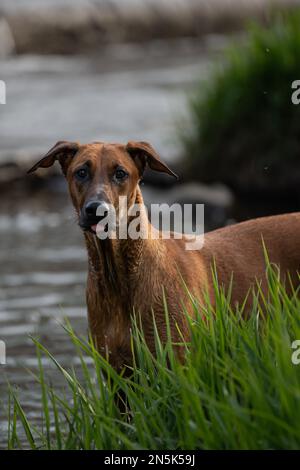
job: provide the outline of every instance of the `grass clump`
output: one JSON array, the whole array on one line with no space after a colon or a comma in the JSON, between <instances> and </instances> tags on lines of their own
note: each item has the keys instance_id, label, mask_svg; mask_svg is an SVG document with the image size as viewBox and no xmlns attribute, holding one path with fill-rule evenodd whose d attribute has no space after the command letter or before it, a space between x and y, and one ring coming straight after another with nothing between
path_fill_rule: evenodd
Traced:
<instances>
[{"instance_id":1,"label":"grass clump","mask_svg":"<svg viewBox=\"0 0 300 470\"><path fill-rule=\"evenodd\" d=\"M42 409L42 424L37 426L30 422L14 389L10 389L8 448L29 447L33 449L258 449L300 449L300 367L291 363L293 341L300 338L300 302L297 291L288 295L275 270L269 270L269 292L266 298L258 289L254 296L252 315L247 319L243 319L243 305L234 311L230 308L229 296L215 283L216 304L214 308L208 300L202 310L194 303L194 318L190 320L191 342L183 346L187 349L185 364L179 363L174 354L170 337L164 346L156 335L157 357L152 356L136 323L133 319L133 342L135 354L131 379L116 374L107 361L96 350L91 342L76 336L69 324L65 326L71 340L75 345L81 364L80 376L75 370L63 368L51 354L35 339L39 364L39 372L36 378L40 384ZM43 355L50 359L64 378L65 390L57 389L47 381L42 363ZM117 396L120 400L127 395L128 407L121 412L117 404ZM87 356L92 363L92 367L87 365ZM20 427L24 430L21 441Z\"/></svg>"},{"instance_id":2,"label":"grass clump","mask_svg":"<svg viewBox=\"0 0 300 470\"><path fill-rule=\"evenodd\" d=\"M299 134L300 106L292 103L292 83L300 78L300 12L296 10L292 13L278 13L273 15L273 19L268 27L252 25L246 40L232 45L226 53L225 64L217 68L205 84L201 83L190 103L191 127L182 137L186 159L191 175L208 182L222 181L238 193L290 196L299 196L300 162L300 147Z\"/></svg>"}]
</instances>

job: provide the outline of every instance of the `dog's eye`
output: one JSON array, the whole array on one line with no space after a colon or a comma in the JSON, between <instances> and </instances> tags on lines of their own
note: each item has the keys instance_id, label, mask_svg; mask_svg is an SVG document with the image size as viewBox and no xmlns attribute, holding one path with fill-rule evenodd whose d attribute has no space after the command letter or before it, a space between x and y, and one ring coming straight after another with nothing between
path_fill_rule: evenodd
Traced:
<instances>
[{"instance_id":1,"label":"dog's eye","mask_svg":"<svg viewBox=\"0 0 300 470\"><path fill-rule=\"evenodd\" d=\"M77 170L75 174L76 178L79 180L84 180L88 175L88 171L86 170L88 169L82 168L78 170Z\"/></svg>"},{"instance_id":2,"label":"dog's eye","mask_svg":"<svg viewBox=\"0 0 300 470\"><path fill-rule=\"evenodd\" d=\"M114 176L115 176L116 179L119 180L125 179L128 175L123 169L117 169Z\"/></svg>"}]
</instances>

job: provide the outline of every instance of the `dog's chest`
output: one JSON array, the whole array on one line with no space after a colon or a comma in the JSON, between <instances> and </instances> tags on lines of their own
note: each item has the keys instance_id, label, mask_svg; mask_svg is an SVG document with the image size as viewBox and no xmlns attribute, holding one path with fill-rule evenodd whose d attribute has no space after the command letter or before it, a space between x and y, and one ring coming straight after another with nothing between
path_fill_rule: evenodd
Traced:
<instances>
[{"instance_id":1,"label":"dog's chest","mask_svg":"<svg viewBox=\"0 0 300 470\"><path fill-rule=\"evenodd\" d=\"M126 307L114 297L107 298L98 291L91 293L87 286L87 300L88 312L89 328L97 347L101 354L105 356L109 355L109 361L115 368L119 368L122 364L131 362L130 320L130 315L127 311Z\"/></svg>"}]
</instances>

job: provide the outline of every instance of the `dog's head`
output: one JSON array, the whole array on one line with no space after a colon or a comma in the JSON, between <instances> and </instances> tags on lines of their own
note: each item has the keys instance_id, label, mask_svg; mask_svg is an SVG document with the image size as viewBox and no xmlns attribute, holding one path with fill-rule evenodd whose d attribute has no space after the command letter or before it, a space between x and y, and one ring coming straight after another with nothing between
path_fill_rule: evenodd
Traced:
<instances>
[{"instance_id":1,"label":"dog's head","mask_svg":"<svg viewBox=\"0 0 300 470\"><path fill-rule=\"evenodd\" d=\"M57 159L60 164L63 172L68 182L71 197L79 218L79 224L83 229L96 233L96 227L107 214L112 206L118 215L119 207L120 196L127 196L127 210L135 203L137 186L147 165L153 170L166 173L176 177L172 170L161 160L151 145L145 142L128 142L127 145L98 142L82 145L76 142L69 142L61 141L51 148L47 154L27 172L31 173L41 167L47 168L53 165Z\"/></svg>"}]
</instances>

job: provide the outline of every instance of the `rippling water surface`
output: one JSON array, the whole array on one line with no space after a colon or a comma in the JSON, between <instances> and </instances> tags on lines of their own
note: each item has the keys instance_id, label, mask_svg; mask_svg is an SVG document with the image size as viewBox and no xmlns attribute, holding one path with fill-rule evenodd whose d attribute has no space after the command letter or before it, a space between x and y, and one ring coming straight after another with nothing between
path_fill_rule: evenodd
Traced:
<instances>
[{"instance_id":1,"label":"rippling water surface","mask_svg":"<svg viewBox=\"0 0 300 470\"><path fill-rule=\"evenodd\" d=\"M0 382L1 398L5 400L6 388L6 379L19 386L20 397L31 417L38 418L40 403L38 390L32 378L24 368L36 367L35 349L29 335L38 336L41 341L48 346L55 355L64 365L72 364L73 350L60 324L67 316L78 333L85 334L87 327L84 297L84 286L86 274L86 257L81 234L76 224L72 208L65 194L56 195L52 193L51 200L40 193L31 198L26 198L26 204L10 204L9 215L6 207L0 203L0 232L1 240L0 257L1 261L0 274L0 337L6 342L7 366L1 366ZM5 410L1 407L0 415L2 423L0 430L0 442L5 443Z\"/></svg>"}]
</instances>

